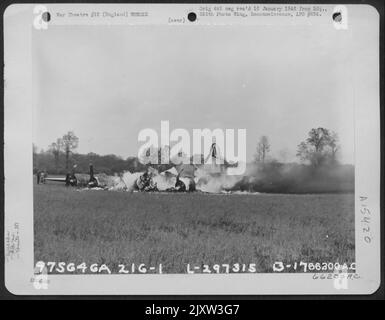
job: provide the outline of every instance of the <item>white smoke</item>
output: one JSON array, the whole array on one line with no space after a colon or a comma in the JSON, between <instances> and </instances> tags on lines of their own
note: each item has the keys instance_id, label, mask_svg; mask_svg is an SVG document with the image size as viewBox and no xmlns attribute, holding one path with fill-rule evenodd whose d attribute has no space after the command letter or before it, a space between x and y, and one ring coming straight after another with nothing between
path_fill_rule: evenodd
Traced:
<instances>
[{"instance_id":1,"label":"white smoke","mask_svg":"<svg viewBox=\"0 0 385 320\"><path fill-rule=\"evenodd\" d=\"M245 176L236 176L227 174L227 170L213 170L212 166L208 165L204 165L196 168L193 179L197 190L202 192L211 193L222 193L232 191L236 184L242 180ZM109 190L122 191L126 191L133 192L137 187L136 182L140 176L144 174L144 172L137 172L133 173L126 171L121 176L111 177L111 185L109 186ZM150 175L153 183L156 184L158 191L164 191L169 190L175 187L177 178L173 171L159 173L156 169L149 168L148 172ZM182 177L178 178L185 184L187 192L188 191L192 181L192 177Z\"/></svg>"},{"instance_id":2,"label":"white smoke","mask_svg":"<svg viewBox=\"0 0 385 320\"><path fill-rule=\"evenodd\" d=\"M114 177L114 181L113 179L114 184L109 188L109 190L122 191L127 191L131 192L135 189L136 185L136 180L144 173L140 172L132 173L128 171L126 171L119 177Z\"/></svg>"},{"instance_id":3,"label":"white smoke","mask_svg":"<svg viewBox=\"0 0 385 320\"><path fill-rule=\"evenodd\" d=\"M196 189L203 192L214 193L219 193L223 191L227 191L233 188L238 182L242 180L242 176L238 176L228 175L226 171L219 173L213 174L209 166L207 171L206 166L202 166L204 167L199 168L195 171L195 175Z\"/></svg>"},{"instance_id":4,"label":"white smoke","mask_svg":"<svg viewBox=\"0 0 385 320\"><path fill-rule=\"evenodd\" d=\"M163 175L158 173L155 173L152 179L155 184L156 182L157 188L160 191L164 191L171 188L175 187L176 179L176 177Z\"/></svg>"}]
</instances>

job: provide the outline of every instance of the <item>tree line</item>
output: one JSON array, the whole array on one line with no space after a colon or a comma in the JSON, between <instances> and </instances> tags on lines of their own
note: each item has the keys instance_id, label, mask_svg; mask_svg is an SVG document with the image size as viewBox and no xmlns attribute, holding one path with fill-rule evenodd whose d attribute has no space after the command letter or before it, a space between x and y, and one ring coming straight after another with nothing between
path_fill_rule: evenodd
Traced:
<instances>
[{"instance_id":1,"label":"tree line","mask_svg":"<svg viewBox=\"0 0 385 320\"><path fill-rule=\"evenodd\" d=\"M324 128L313 128L308 133L307 138L298 144L296 156L299 162L288 162L275 160L271 155L271 146L268 136L261 136L257 142L254 162L247 164L247 174L241 178L234 188L238 190L257 192L288 193L337 193L354 191L354 165L343 165L338 162L339 148L338 135L334 132ZM166 170L173 166L172 164L153 164L143 165L138 157L129 157L125 159L114 154L106 155L99 155L95 153L81 154L76 152L79 143L79 139L74 132L69 132L49 145L48 149L38 152L37 147L33 146L34 173L42 170L51 175L66 175L76 164L75 173L88 173L90 161L94 166L95 173L103 173L110 175L126 171L135 172L144 172L149 165L161 171ZM161 160L168 148L159 148L157 153L153 153Z\"/></svg>"},{"instance_id":2,"label":"tree line","mask_svg":"<svg viewBox=\"0 0 385 320\"><path fill-rule=\"evenodd\" d=\"M307 138L298 144L296 155L299 159L301 163L308 164L315 168L320 166L329 165L338 165L338 152L340 149L338 134L325 128L320 127L318 128L314 128L309 131ZM260 138L257 144L257 148L255 156L255 161L261 163L265 163L268 158L268 155L271 149L269 138L263 134Z\"/></svg>"},{"instance_id":3,"label":"tree line","mask_svg":"<svg viewBox=\"0 0 385 320\"><path fill-rule=\"evenodd\" d=\"M276 160L270 156L271 147L268 136L261 136L258 141L254 160L257 165L252 167L250 175L246 176L238 183L237 188L247 191L282 193L342 193L354 191L354 165L342 165L338 160L340 148L338 134L325 128L320 127L311 129L308 133L307 138L298 144L296 155L299 161L298 163L283 163Z\"/></svg>"},{"instance_id":4,"label":"tree line","mask_svg":"<svg viewBox=\"0 0 385 320\"><path fill-rule=\"evenodd\" d=\"M125 159L119 156L113 154L107 155L99 155L95 153L82 154L76 153L79 143L79 139L73 131L69 131L48 146L47 150L38 152L36 146L33 147L34 163L34 170L44 170L52 174L65 174L71 170L75 164L78 172L88 172L89 163L92 162L96 170L108 174L113 174L128 170L132 172L144 171L147 166L142 164L137 157L129 157ZM309 131L306 139L298 144L296 156L302 164L309 165L314 168L327 165L329 166L338 165L338 153L340 149L338 138L336 133L325 128L314 128ZM257 142L256 154L254 158L255 162L265 165L270 162L279 162L270 156L271 147L269 138L263 134ZM173 165L160 164L156 166L159 171L166 170ZM159 148L157 157L161 158L165 150Z\"/></svg>"},{"instance_id":5,"label":"tree line","mask_svg":"<svg viewBox=\"0 0 385 320\"><path fill-rule=\"evenodd\" d=\"M89 171L89 164L93 163L96 173L104 173L111 175L128 170L132 172L143 171L146 167L140 163L137 157L129 157L125 159L119 156L113 154L107 155L99 155L95 153L82 154L76 153L79 143L79 139L73 131L69 131L61 137L57 139L48 146L47 150L42 150L39 152L36 145L33 145L33 151L34 173L38 171L45 171L52 174L64 175L73 170L74 166L76 166L75 171L79 173L85 173Z\"/></svg>"}]
</instances>

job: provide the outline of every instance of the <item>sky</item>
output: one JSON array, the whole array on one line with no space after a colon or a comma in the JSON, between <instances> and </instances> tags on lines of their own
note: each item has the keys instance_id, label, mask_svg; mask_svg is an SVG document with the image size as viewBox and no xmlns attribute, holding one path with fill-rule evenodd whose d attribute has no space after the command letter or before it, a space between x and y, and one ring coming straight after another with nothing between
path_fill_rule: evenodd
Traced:
<instances>
[{"instance_id":1,"label":"sky","mask_svg":"<svg viewBox=\"0 0 385 320\"><path fill-rule=\"evenodd\" d=\"M191 132L195 128L247 129L247 159L252 160L260 135L269 136L272 156L283 161L294 161L298 143L305 140L311 128L324 127L334 131L339 135L341 147L340 160L344 163L354 163L354 88L351 80L356 67L351 54L356 49L349 30L344 33L320 26L292 26L197 26L192 27L176 26L53 26L43 32L33 31L34 141L39 148L47 149L48 145L71 130L79 137L78 153L116 154L123 157L136 156L139 148L138 133L144 128L152 128L160 132L160 120L169 120L170 129L184 128Z\"/></svg>"}]
</instances>

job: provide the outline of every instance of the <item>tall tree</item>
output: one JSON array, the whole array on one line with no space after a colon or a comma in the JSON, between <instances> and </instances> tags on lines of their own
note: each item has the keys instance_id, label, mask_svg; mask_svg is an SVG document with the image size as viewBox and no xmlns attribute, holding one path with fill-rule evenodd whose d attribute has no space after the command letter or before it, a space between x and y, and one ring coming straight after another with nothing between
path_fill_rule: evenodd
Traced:
<instances>
[{"instance_id":1,"label":"tall tree","mask_svg":"<svg viewBox=\"0 0 385 320\"><path fill-rule=\"evenodd\" d=\"M338 140L338 136L336 133L325 128L320 127L318 128L314 128L309 131L307 139L298 145L297 154L301 161L308 161L314 166L318 166L325 163L330 162L335 163L336 161L337 152L339 149Z\"/></svg>"},{"instance_id":2,"label":"tall tree","mask_svg":"<svg viewBox=\"0 0 385 320\"><path fill-rule=\"evenodd\" d=\"M339 141L338 136L335 132L331 132L328 145L329 145L331 156L331 161L334 163L338 162L337 161L337 152L339 151L340 147L338 143Z\"/></svg>"},{"instance_id":3,"label":"tall tree","mask_svg":"<svg viewBox=\"0 0 385 320\"><path fill-rule=\"evenodd\" d=\"M48 148L49 152L50 152L53 154L55 161L55 166L57 171L59 165L59 161L60 153L62 146L62 139L58 138L56 142L51 143Z\"/></svg>"},{"instance_id":4,"label":"tall tree","mask_svg":"<svg viewBox=\"0 0 385 320\"><path fill-rule=\"evenodd\" d=\"M79 140L77 136L75 135L73 131L69 131L68 133L64 135L61 139L61 145L63 150L64 150L66 158L66 169L68 172L69 166L69 159L70 153L72 153L78 146Z\"/></svg>"},{"instance_id":5,"label":"tall tree","mask_svg":"<svg viewBox=\"0 0 385 320\"><path fill-rule=\"evenodd\" d=\"M264 163L266 159L266 157L270 150L270 145L269 140L267 136L261 136L257 146L257 150L256 159L259 163L260 162Z\"/></svg>"}]
</instances>

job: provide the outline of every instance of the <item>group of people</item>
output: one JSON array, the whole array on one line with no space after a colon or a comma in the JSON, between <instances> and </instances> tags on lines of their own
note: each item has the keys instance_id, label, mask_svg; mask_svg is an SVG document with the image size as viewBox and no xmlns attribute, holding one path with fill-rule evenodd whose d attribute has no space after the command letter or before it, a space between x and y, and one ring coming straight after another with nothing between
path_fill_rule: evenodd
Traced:
<instances>
[{"instance_id":1,"label":"group of people","mask_svg":"<svg viewBox=\"0 0 385 320\"><path fill-rule=\"evenodd\" d=\"M141 175L139 177L136 181L136 186L139 191L151 192L152 191L159 191L158 187L156 182L154 182L152 173L148 170ZM184 179L184 181L180 178L179 173L176 177L175 184L174 186L169 188L163 191L172 192L178 192L195 191L195 184L194 180L190 179ZM188 185L185 184L187 183Z\"/></svg>"},{"instance_id":2,"label":"group of people","mask_svg":"<svg viewBox=\"0 0 385 320\"><path fill-rule=\"evenodd\" d=\"M37 184L45 184L45 179L48 175L46 171L44 170L40 171L37 171L36 175L37 179Z\"/></svg>"},{"instance_id":3,"label":"group of people","mask_svg":"<svg viewBox=\"0 0 385 320\"><path fill-rule=\"evenodd\" d=\"M152 191L157 191L157 185L153 180L150 173L146 171L137 179L136 184L139 191L147 191L145 192Z\"/></svg>"}]
</instances>

